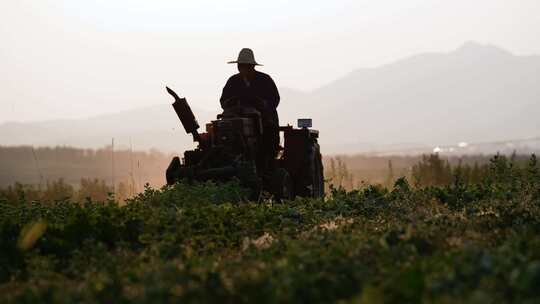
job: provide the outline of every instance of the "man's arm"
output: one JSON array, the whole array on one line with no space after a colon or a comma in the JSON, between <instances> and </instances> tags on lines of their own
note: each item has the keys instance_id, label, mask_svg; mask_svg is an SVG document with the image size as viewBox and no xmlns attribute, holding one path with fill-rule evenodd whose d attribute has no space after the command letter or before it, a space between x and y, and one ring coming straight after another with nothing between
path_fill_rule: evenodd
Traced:
<instances>
[{"instance_id":1,"label":"man's arm","mask_svg":"<svg viewBox=\"0 0 540 304\"><path fill-rule=\"evenodd\" d=\"M222 91L222 94L220 100L220 102L221 106L224 110L226 105L223 103L232 97L233 97L234 92L233 94L232 79L234 77L230 77L227 81Z\"/></svg>"},{"instance_id":2,"label":"man's arm","mask_svg":"<svg viewBox=\"0 0 540 304\"><path fill-rule=\"evenodd\" d=\"M268 75L268 92L269 96L268 97L268 101L273 109L275 109L278 107L280 100L280 96L276 85L272 78Z\"/></svg>"}]
</instances>

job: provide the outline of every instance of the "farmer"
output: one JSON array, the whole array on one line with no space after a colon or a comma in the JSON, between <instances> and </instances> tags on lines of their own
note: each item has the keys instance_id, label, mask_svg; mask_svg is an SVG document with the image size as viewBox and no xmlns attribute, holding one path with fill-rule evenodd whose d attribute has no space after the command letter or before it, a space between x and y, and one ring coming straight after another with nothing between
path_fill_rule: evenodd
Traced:
<instances>
[{"instance_id":1,"label":"farmer","mask_svg":"<svg viewBox=\"0 0 540 304\"><path fill-rule=\"evenodd\" d=\"M220 101L222 108L225 109L235 104L253 107L261 112L263 124L263 133L259 150L257 162L258 168L262 174L271 165L270 161L276 157L279 145L279 121L276 109L280 101L278 90L274 82L270 76L264 73L255 70L255 66L261 66L255 60L253 51L248 48L243 48L239 53L237 60L228 62L229 64L236 63L239 72L229 78L223 89Z\"/></svg>"}]
</instances>

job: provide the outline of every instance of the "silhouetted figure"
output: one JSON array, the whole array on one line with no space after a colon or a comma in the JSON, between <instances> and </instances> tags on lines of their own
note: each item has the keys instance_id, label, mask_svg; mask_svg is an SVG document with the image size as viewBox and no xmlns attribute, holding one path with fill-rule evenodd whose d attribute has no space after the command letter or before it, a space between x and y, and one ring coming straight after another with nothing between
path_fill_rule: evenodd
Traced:
<instances>
[{"instance_id":1,"label":"silhouetted figure","mask_svg":"<svg viewBox=\"0 0 540 304\"><path fill-rule=\"evenodd\" d=\"M248 106L253 107L261 112L263 123L263 133L257 161L259 170L264 172L268 167L277 154L279 143L279 121L277 111L277 107L280 101L278 90L274 82L270 76L264 73L255 70L255 66L261 65L255 61L254 55L252 50L248 48L244 48L240 52L237 60L228 62L237 64L239 73L234 75L229 78L223 90L220 102L223 110L233 105Z\"/></svg>"}]
</instances>

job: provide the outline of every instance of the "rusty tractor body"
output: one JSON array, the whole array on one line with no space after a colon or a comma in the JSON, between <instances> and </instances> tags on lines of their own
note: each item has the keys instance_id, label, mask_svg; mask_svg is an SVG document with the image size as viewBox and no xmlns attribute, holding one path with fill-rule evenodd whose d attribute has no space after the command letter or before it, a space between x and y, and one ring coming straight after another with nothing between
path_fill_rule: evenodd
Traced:
<instances>
[{"instance_id":1,"label":"rusty tractor body","mask_svg":"<svg viewBox=\"0 0 540 304\"><path fill-rule=\"evenodd\" d=\"M279 127L280 137L283 133L283 147L280 146L276 157L271 159L271 165L263 169L258 168L256 159L259 153L264 153L260 144L264 130L260 112L253 107L238 105L227 109L214 120L206 124L206 132L198 133L199 125L185 98L179 98L175 92L168 88L168 92L175 98L173 106L186 132L192 134L194 141L198 143L197 149L185 151L182 160L178 157L174 157L167 169L166 174L167 183L171 185L181 180L194 181L205 181L212 180L217 182L237 179L245 187L251 189L253 198L258 198L263 191L270 193L276 200L291 199L296 196L317 198L324 196L324 185L323 168L318 140L319 131L311 129L311 119L299 119L299 129L289 126Z\"/></svg>"}]
</instances>

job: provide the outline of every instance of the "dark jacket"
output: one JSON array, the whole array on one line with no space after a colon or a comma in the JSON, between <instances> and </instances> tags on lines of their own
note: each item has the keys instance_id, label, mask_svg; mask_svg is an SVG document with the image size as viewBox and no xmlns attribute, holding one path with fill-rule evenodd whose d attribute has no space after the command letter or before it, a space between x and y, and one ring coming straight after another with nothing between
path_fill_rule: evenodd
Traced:
<instances>
[{"instance_id":1,"label":"dark jacket","mask_svg":"<svg viewBox=\"0 0 540 304\"><path fill-rule=\"evenodd\" d=\"M241 74L235 74L229 78L223 90L220 102L223 109L224 107L224 101L232 97L236 97L247 103L254 101L257 98L263 99L267 105L262 111L262 115L266 123L270 122L275 126L279 126L279 121L277 111L276 109L280 102L280 98L277 87L271 77L264 73L255 70L255 75L254 79L250 81L250 85L248 87L240 75ZM256 108L255 104L252 105Z\"/></svg>"}]
</instances>

